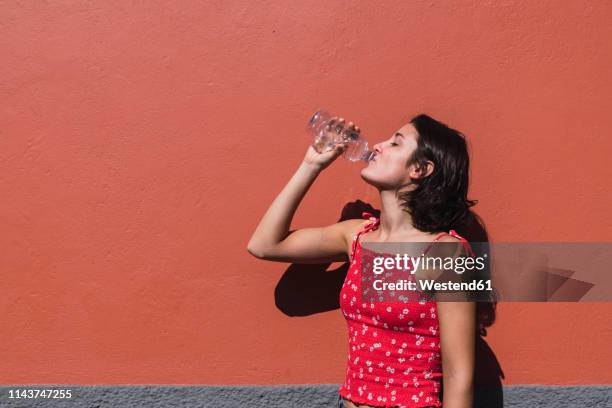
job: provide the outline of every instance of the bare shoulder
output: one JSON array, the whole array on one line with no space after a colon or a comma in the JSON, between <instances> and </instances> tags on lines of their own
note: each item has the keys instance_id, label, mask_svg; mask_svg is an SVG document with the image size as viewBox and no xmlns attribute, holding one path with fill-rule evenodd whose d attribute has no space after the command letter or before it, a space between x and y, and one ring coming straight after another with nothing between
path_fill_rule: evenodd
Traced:
<instances>
[{"instance_id":1,"label":"bare shoulder","mask_svg":"<svg viewBox=\"0 0 612 408\"><path fill-rule=\"evenodd\" d=\"M364 227L368 224L372 222L371 220L357 219L350 219L348 220L342 221L337 224L342 230L344 234L348 241L352 240L355 235Z\"/></svg>"},{"instance_id":2,"label":"bare shoulder","mask_svg":"<svg viewBox=\"0 0 612 408\"><path fill-rule=\"evenodd\" d=\"M372 222L371 220L361 219L351 219L343 221L337 223L336 226L341 229L343 235L345 239L347 246L347 253L351 254L350 253L352 246L353 240L357 233L367 225Z\"/></svg>"},{"instance_id":3,"label":"bare shoulder","mask_svg":"<svg viewBox=\"0 0 612 408\"><path fill-rule=\"evenodd\" d=\"M456 257L465 255L465 248L462 241L458 238L454 236L449 235L445 235L439 238L437 243L447 243L447 245L438 245L439 251L447 256L452 256ZM448 245L453 243L456 245Z\"/></svg>"},{"instance_id":4,"label":"bare shoulder","mask_svg":"<svg viewBox=\"0 0 612 408\"><path fill-rule=\"evenodd\" d=\"M453 236L449 235L444 235L438 239L438 242L453 242L460 243L461 241L461 240Z\"/></svg>"}]
</instances>

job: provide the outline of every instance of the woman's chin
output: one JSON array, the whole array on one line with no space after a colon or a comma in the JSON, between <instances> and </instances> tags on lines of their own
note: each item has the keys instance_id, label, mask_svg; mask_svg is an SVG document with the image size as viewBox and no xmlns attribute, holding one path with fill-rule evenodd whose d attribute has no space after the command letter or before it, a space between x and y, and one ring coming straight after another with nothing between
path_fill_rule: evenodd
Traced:
<instances>
[{"instance_id":1,"label":"woman's chin","mask_svg":"<svg viewBox=\"0 0 612 408\"><path fill-rule=\"evenodd\" d=\"M360 176L366 181L368 181L369 175L368 167L363 167L360 172Z\"/></svg>"},{"instance_id":2,"label":"woman's chin","mask_svg":"<svg viewBox=\"0 0 612 408\"><path fill-rule=\"evenodd\" d=\"M360 175L363 180L370 185L380 190L387 190L397 188L398 184L399 185L397 180L393 179L386 179L379 174L373 174L376 173L367 167L361 170Z\"/></svg>"},{"instance_id":3,"label":"woman's chin","mask_svg":"<svg viewBox=\"0 0 612 408\"><path fill-rule=\"evenodd\" d=\"M361 170L360 175L361 177L365 182L374 186L377 186L379 183L375 176L371 173L370 168L366 167Z\"/></svg>"}]
</instances>

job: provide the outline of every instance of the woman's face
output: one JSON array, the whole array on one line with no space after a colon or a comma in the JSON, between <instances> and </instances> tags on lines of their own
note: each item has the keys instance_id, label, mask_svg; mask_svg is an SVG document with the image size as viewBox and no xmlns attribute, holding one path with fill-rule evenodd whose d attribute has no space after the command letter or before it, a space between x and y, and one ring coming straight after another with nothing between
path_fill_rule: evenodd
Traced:
<instances>
[{"instance_id":1,"label":"woman's face","mask_svg":"<svg viewBox=\"0 0 612 408\"><path fill-rule=\"evenodd\" d=\"M410 122L395 132L390 138L373 146L373 149L376 153L374 160L370 161L366 167L361 170L361 177L368 183L383 189L396 189L411 184L410 176L415 177L419 177L419 173L415 171L415 166L406 167L408 162L417 147L418 134L416 129ZM430 173L432 169L428 169Z\"/></svg>"}]
</instances>

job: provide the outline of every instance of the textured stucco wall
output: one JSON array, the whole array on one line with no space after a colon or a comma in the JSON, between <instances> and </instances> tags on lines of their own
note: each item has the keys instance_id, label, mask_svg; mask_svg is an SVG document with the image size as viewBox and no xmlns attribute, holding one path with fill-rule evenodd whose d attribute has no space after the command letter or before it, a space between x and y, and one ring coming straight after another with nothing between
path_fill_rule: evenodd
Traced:
<instances>
[{"instance_id":1,"label":"textured stucco wall","mask_svg":"<svg viewBox=\"0 0 612 408\"><path fill-rule=\"evenodd\" d=\"M290 297L310 305L295 313L279 300L279 282L289 265L259 261L247 255L246 244L259 218L295 170L309 142L302 127L309 114L320 105L357 123L372 142L383 140L417 113L426 112L467 134L472 151L472 197L481 201L475 208L487 224L492 241L612 241L610 152L612 73L612 6L611 2L555 1L454 2L456 1L395 1L384 2L305 1L155 2L3 2L0 23L0 262L2 277L0 301L0 383L159 384L287 384L339 383L344 375L347 337L343 316L330 304L316 301L333 295L334 277L312 271L304 284L289 286ZM576 304L502 304L486 341L504 373L503 384L611 384L610 303ZM358 165L339 160L316 181L295 217L294 228L336 222L345 203L359 198L378 207L376 193L358 178Z\"/></svg>"}]
</instances>

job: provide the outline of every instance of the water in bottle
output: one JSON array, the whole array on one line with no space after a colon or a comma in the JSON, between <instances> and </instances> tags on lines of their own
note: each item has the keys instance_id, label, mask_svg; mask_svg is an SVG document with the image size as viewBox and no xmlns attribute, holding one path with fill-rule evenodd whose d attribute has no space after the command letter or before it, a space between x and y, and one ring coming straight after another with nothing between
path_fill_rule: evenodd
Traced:
<instances>
[{"instance_id":1,"label":"water in bottle","mask_svg":"<svg viewBox=\"0 0 612 408\"><path fill-rule=\"evenodd\" d=\"M313 138L313 147L319 153L332 148L337 144L347 142L347 147L343 154L345 158L353 162L360 161L371 161L375 155L374 151L369 149L367 140L359 133L351 129L342 129L331 123L332 115L323 110L317 110L311 117L307 124L306 129Z\"/></svg>"}]
</instances>

